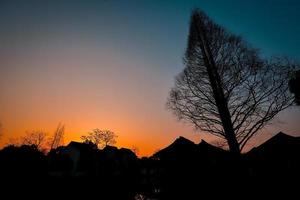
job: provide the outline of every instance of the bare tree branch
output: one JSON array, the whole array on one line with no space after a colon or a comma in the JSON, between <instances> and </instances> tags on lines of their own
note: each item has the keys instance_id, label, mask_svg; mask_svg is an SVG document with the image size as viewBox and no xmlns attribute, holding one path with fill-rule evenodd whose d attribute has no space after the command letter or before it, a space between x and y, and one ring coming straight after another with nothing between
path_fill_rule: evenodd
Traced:
<instances>
[{"instance_id":1,"label":"bare tree branch","mask_svg":"<svg viewBox=\"0 0 300 200\"><path fill-rule=\"evenodd\" d=\"M21 144L24 145L34 145L38 148L36 149L42 150L45 146L47 137L47 133L41 130L35 130L33 131L27 131L25 135L26 136L21 137Z\"/></svg>"}]
</instances>

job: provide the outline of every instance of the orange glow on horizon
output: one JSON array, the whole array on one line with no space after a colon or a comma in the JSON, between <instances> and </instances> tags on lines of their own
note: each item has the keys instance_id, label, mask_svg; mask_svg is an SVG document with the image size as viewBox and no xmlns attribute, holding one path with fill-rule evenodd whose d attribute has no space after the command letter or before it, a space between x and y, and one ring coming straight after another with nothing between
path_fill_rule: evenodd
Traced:
<instances>
[{"instance_id":1,"label":"orange glow on horizon","mask_svg":"<svg viewBox=\"0 0 300 200\"><path fill-rule=\"evenodd\" d=\"M180 135L184 135L188 138L196 142L200 141L199 135L190 134L170 134L166 133L160 137L154 136L156 135L151 136L151 131L158 131L154 129L149 129L149 132L143 132L143 136L139 137L139 133L143 130L140 128L121 128L117 126L115 128L110 130L114 131L117 135L117 142L115 146L119 148L123 147L127 148L138 147L140 157L145 156L150 156L156 151L167 146ZM32 122L33 126L26 126L14 127L10 128L11 132L5 132L1 140L0 145L1 148L5 146L10 138L19 138L23 136L26 131L35 130L42 130L47 132L48 136L52 135L58 123L49 124L49 126L37 127ZM64 145L67 145L71 141L81 141L80 136L87 134L87 133L93 129L89 128L85 128L87 124L83 123L83 126L78 126L78 125L73 128L65 123L66 127L64 139ZM150 136L145 138L145 135ZM103 129L109 129L108 127ZM7 128L4 129L7 130Z\"/></svg>"},{"instance_id":2,"label":"orange glow on horizon","mask_svg":"<svg viewBox=\"0 0 300 200\"><path fill-rule=\"evenodd\" d=\"M80 49L61 49L61 52L53 52L49 55L40 55L40 52L34 51L28 55L16 58L8 57L2 61L9 70L5 71L1 74L1 80L0 89L2 93L0 100L0 121L3 125L4 136L0 141L1 146L6 145L9 138L17 138L23 135L28 130L43 130L52 135L59 122L66 125L65 143L72 141L80 141L80 137L95 128L113 130L118 136L116 146L130 148L134 146L138 147L141 156L148 156L158 149L162 148L181 135L191 139L199 140L199 136L194 134L192 128L177 121L165 107L166 99L170 86L165 76L174 79L172 75L163 74L149 67L139 67L147 64L139 58L129 59L130 55L122 54L108 49L100 54L84 48L93 48L84 46Z\"/></svg>"}]
</instances>

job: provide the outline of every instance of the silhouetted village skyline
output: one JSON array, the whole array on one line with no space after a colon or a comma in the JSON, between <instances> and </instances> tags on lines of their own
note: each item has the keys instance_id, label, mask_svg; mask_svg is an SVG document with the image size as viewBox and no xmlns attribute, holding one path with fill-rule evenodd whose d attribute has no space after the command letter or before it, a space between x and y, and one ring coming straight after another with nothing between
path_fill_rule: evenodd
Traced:
<instances>
[{"instance_id":1,"label":"silhouetted village skyline","mask_svg":"<svg viewBox=\"0 0 300 200\"><path fill-rule=\"evenodd\" d=\"M51 178L68 180L72 180L76 182L77 186L83 184L86 178L93 179L98 179L108 187L112 185L116 194L110 194L109 199L119 198L126 199L136 199L140 198L159 199L181 199L189 197L194 198L200 197L201 193L198 192L199 185L195 184L197 180L215 182L223 180L264 181L273 180L274 176L279 180L287 180L291 181L299 179L300 156L300 137L294 137L281 132L259 146L252 149L248 152L242 154L241 158L234 157L230 152L210 144L203 140L197 144L181 136L168 146L149 157L138 158L132 150L125 148L119 148L112 146L107 146L102 149L98 149L96 145L92 143L71 142L66 146L61 146L52 150L46 155L37 149L36 145L8 146L0 150L0 176L5 179L6 177L11 179L18 178L16 180L41 178L47 180Z\"/></svg>"}]
</instances>

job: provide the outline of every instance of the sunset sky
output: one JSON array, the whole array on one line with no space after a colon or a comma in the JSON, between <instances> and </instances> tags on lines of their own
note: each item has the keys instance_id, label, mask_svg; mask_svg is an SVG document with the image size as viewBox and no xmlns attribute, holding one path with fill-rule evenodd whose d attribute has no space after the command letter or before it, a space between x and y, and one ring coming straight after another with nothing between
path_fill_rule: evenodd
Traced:
<instances>
[{"instance_id":1,"label":"sunset sky","mask_svg":"<svg viewBox=\"0 0 300 200\"><path fill-rule=\"evenodd\" d=\"M100 0L96 1L84 0L18 1L10 0L0 1L0 121L3 125L4 136L0 141L0 146L6 145L8 138L21 136L28 130L42 129L52 134L59 122L65 123L66 129L65 142L72 140L80 141L80 137L95 128L112 130L118 134L117 146L129 147L138 146L141 155L150 155L155 151L169 144L176 138L181 135L198 143L202 138L211 141L215 139L194 130L190 125L179 122L173 114L165 107L168 93L174 82L174 78L183 68L182 59L186 46L191 10L196 7L203 9L216 22L224 26L234 33L242 35L252 46L261 49L262 56L283 55L300 60L300 0L271 0L262 2L261 0L238 1L186 0L135 0ZM265 139L280 131L300 136L300 107L292 107L279 116L276 123L264 130L265 135L257 138L250 142L250 146L256 145Z\"/></svg>"}]
</instances>

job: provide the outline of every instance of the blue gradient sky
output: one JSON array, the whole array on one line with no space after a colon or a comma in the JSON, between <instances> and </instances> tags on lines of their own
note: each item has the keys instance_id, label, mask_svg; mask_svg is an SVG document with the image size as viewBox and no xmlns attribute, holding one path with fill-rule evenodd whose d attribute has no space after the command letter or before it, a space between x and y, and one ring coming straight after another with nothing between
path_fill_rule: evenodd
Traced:
<instances>
[{"instance_id":1,"label":"blue gradient sky","mask_svg":"<svg viewBox=\"0 0 300 200\"><path fill-rule=\"evenodd\" d=\"M78 140L81 135L96 127L111 129L119 134L118 145L129 147L133 145L138 146L143 154L147 155L169 143L179 135L183 135L197 142L202 138L215 140L197 133L187 124L180 123L165 107L168 92L173 84L175 75L183 69L182 58L186 47L190 13L196 7L203 9L210 17L233 32L241 35L255 47L260 49L263 56L283 55L300 60L300 11L300 1L294 0L213 1L209 0L186 1L157 1L105 0L91 1L87 0L17 1L0 1L0 89L1 93L0 104L0 120L3 124L5 132L4 145L6 138L21 136L26 130L43 129L51 133L59 121L63 121L67 127L67 140ZM252 145L281 130L294 135L300 134L300 109L294 107L281 114L278 120L286 123L277 123L266 130L266 135L252 141Z\"/></svg>"}]
</instances>

